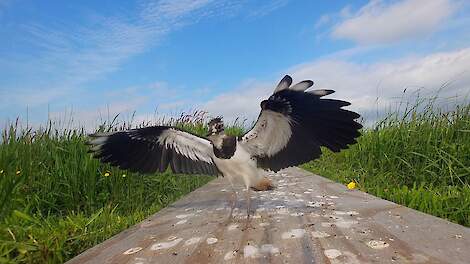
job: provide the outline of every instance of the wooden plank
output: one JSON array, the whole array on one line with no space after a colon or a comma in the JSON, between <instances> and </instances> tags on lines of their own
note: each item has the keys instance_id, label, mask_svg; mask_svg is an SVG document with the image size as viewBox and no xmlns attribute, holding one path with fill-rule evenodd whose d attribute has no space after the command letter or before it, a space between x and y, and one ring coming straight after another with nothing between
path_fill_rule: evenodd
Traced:
<instances>
[{"instance_id":1,"label":"wooden plank","mask_svg":"<svg viewBox=\"0 0 470 264\"><path fill-rule=\"evenodd\" d=\"M229 208L228 197L232 189L223 178L214 180L139 224L88 250L68 262L72 264L79 263L125 263L136 264L159 263L470 263L470 229L375 197L356 190L351 191L339 184L297 168L290 168L268 176L273 179L277 189L265 192L252 192L252 209L256 211L250 222L252 228L243 229L246 215L244 193L241 188L237 189L239 199L233 220L228 220Z\"/></svg>"}]
</instances>

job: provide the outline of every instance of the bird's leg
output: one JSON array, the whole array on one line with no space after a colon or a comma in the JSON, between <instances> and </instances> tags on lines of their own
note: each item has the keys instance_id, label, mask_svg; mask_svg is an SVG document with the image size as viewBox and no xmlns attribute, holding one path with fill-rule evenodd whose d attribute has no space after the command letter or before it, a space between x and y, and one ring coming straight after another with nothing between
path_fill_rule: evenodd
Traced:
<instances>
[{"instance_id":1,"label":"bird's leg","mask_svg":"<svg viewBox=\"0 0 470 264\"><path fill-rule=\"evenodd\" d=\"M230 194L230 198L229 198L231 206L230 214L229 215L228 220L231 220L233 216L233 211L235 207L237 199L237 196L235 188L232 185L232 193Z\"/></svg>"},{"instance_id":2,"label":"bird's leg","mask_svg":"<svg viewBox=\"0 0 470 264\"><path fill-rule=\"evenodd\" d=\"M250 189L252 188L247 188L246 194L247 204L247 220L249 219L250 215L251 204L251 200Z\"/></svg>"},{"instance_id":3,"label":"bird's leg","mask_svg":"<svg viewBox=\"0 0 470 264\"><path fill-rule=\"evenodd\" d=\"M246 193L247 209L247 216L245 226L245 230L249 228L250 226L250 218L251 204L251 200L250 189L248 186Z\"/></svg>"}]
</instances>

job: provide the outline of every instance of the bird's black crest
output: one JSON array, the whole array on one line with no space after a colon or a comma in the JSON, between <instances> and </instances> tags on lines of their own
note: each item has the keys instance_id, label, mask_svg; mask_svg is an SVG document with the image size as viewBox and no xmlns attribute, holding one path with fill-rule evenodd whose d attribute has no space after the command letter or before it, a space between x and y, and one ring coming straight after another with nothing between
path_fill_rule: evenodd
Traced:
<instances>
[{"instance_id":1,"label":"bird's black crest","mask_svg":"<svg viewBox=\"0 0 470 264\"><path fill-rule=\"evenodd\" d=\"M217 124L223 123L222 117L216 117L212 119L208 122L208 126L210 127L213 126Z\"/></svg>"}]
</instances>

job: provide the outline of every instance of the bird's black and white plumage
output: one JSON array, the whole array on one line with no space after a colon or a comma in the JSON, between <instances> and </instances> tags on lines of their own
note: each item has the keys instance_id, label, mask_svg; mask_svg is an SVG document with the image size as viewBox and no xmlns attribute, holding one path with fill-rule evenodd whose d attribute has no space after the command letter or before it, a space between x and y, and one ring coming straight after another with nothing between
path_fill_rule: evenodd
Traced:
<instances>
[{"instance_id":1,"label":"bird's black and white plumage","mask_svg":"<svg viewBox=\"0 0 470 264\"><path fill-rule=\"evenodd\" d=\"M263 179L260 169L276 171L284 168L301 164L317 158L321 155L320 147L324 146L335 152L348 148L348 145L356 143L356 138L360 135L359 130L362 126L355 121L360 116L356 113L342 108L351 104L340 100L321 98L334 92L330 90L306 90L313 85L313 81L303 81L292 86L292 79L287 74L277 86L274 92L268 99L261 102L261 111L255 125L244 136L236 137L225 135L221 118L215 118L209 122L209 134L205 138L168 126L156 126L111 133L97 133L90 136L91 151L96 158L121 168L144 173L161 172L170 167L174 173L186 173L220 175L228 178L231 183L240 182L248 188L254 187Z\"/></svg>"},{"instance_id":2,"label":"bird's black and white plumage","mask_svg":"<svg viewBox=\"0 0 470 264\"><path fill-rule=\"evenodd\" d=\"M164 172L169 166L174 173L220 175L220 173L213 161L213 148L211 144L208 140L184 131L174 127L164 126L153 126L144 128L116 132L91 134L88 143L91 146L89 151L93 153L94 157L112 165L135 172L145 173Z\"/></svg>"},{"instance_id":3,"label":"bird's black and white plumage","mask_svg":"<svg viewBox=\"0 0 470 264\"><path fill-rule=\"evenodd\" d=\"M305 91L313 85L313 81L303 81L291 87L292 80L290 76L285 76L281 81L274 92L268 99L261 102L261 111L257 121L253 128L241 138L241 143L256 160L259 167L275 171L291 166L295 166L317 158L321 155L321 145L335 152L348 148L348 145L356 143L356 139L360 134L358 130L363 127L354 120L360 117L357 113L341 108L351 104L340 100L320 98L335 92L331 90L319 90Z\"/></svg>"}]
</instances>

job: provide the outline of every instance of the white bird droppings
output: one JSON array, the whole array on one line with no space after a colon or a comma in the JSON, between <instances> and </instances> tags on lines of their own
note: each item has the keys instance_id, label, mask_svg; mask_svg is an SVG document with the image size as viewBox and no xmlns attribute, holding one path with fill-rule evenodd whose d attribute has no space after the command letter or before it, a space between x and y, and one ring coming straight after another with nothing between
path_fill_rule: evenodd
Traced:
<instances>
[{"instance_id":1,"label":"white bird droppings","mask_svg":"<svg viewBox=\"0 0 470 264\"><path fill-rule=\"evenodd\" d=\"M171 236L167 238L168 241L172 241L178 238L175 236Z\"/></svg>"},{"instance_id":2,"label":"white bird droppings","mask_svg":"<svg viewBox=\"0 0 470 264\"><path fill-rule=\"evenodd\" d=\"M323 227L333 227L334 225L334 223L326 222L322 222L321 225Z\"/></svg>"},{"instance_id":3,"label":"white bird droppings","mask_svg":"<svg viewBox=\"0 0 470 264\"><path fill-rule=\"evenodd\" d=\"M195 215L191 213L192 214L185 214L177 215L176 218L181 219L189 217Z\"/></svg>"},{"instance_id":4,"label":"white bird droppings","mask_svg":"<svg viewBox=\"0 0 470 264\"><path fill-rule=\"evenodd\" d=\"M286 208L283 207L278 209L275 211L279 214L283 215L287 215L289 212L290 211Z\"/></svg>"},{"instance_id":5,"label":"white bird droppings","mask_svg":"<svg viewBox=\"0 0 470 264\"><path fill-rule=\"evenodd\" d=\"M247 258L255 258L259 256L259 249L257 247L250 245L248 245L244 247L244 257Z\"/></svg>"},{"instance_id":6,"label":"white bird droppings","mask_svg":"<svg viewBox=\"0 0 470 264\"><path fill-rule=\"evenodd\" d=\"M225 254L224 259L224 260L228 261L226 260L230 260L232 259L236 256L237 252L233 250L234 251L230 251Z\"/></svg>"},{"instance_id":7,"label":"white bird droppings","mask_svg":"<svg viewBox=\"0 0 470 264\"><path fill-rule=\"evenodd\" d=\"M202 238L200 237L193 237L191 238L186 241L185 241L184 245L187 246L192 245L198 243L199 243Z\"/></svg>"},{"instance_id":8,"label":"white bird droppings","mask_svg":"<svg viewBox=\"0 0 470 264\"><path fill-rule=\"evenodd\" d=\"M263 227L271 225L269 224L271 223L263 222L258 225L262 227Z\"/></svg>"},{"instance_id":9,"label":"white bird droppings","mask_svg":"<svg viewBox=\"0 0 470 264\"><path fill-rule=\"evenodd\" d=\"M339 250L335 249L327 249L329 250L324 250L324 253L326 257L330 259L334 259L342 255L342 254Z\"/></svg>"},{"instance_id":10,"label":"white bird droppings","mask_svg":"<svg viewBox=\"0 0 470 264\"><path fill-rule=\"evenodd\" d=\"M305 214L301 212L294 212L296 213L292 213L289 215L294 216L302 216Z\"/></svg>"},{"instance_id":11,"label":"white bird droppings","mask_svg":"<svg viewBox=\"0 0 470 264\"><path fill-rule=\"evenodd\" d=\"M311 232L312 237L317 238L323 238L330 237L330 234L326 233L327 232L318 231L315 231Z\"/></svg>"},{"instance_id":12,"label":"white bird droppings","mask_svg":"<svg viewBox=\"0 0 470 264\"><path fill-rule=\"evenodd\" d=\"M344 221L338 221L334 223L337 227L344 228L349 228L353 225L358 223L358 221L352 220L348 221L348 220Z\"/></svg>"},{"instance_id":13,"label":"white bird droppings","mask_svg":"<svg viewBox=\"0 0 470 264\"><path fill-rule=\"evenodd\" d=\"M157 250L170 248L175 246L181 242L182 240L182 238L178 238L178 239L173 240L169 242L162 242L154 244L151 246L151 250L157 251L155 250Z\"/></svg>"},{"instance_id":14,"label":"white bird droppings","mask_svg":"<svg viewBox=\"0 0 470 264\"><path fill-rule=\"evenodd\" d=\"M216 243L217 243L218 239L213 237L210 237L206 239L206 243L210 245Z\"/></svg>"},{"instance_id":15,"label":"white bird droppings","mask_svg":"<svg viewBox=\"0 0 470 264\"><path fill-rule=\"evenodd\" d=\"M264 244L263 246L262 244L260 251L263 253L275 254L279 253L279 249L276 247L275 247L271 244Z\"/></svg>"},{"instance_id":16,"label":"white bird droppings","mask_svg":"<svg viewBox=\"0 0 470 264\"><path fill-rule=\"evenodd\" d=\"M336 196L329 196L329 198L334 199L338 199L340 197Z\"/></svg>"},{"instance_id":17,"label":"white bird droppings","mask_svg":"<svg viewBox=\"0 0 470 264\"><path fill-rule=\"evenodd\" d=\"M135 258L133 264L145 264L146 260L145 258Z\"/></svg>"},{"instance_id":18,"label":"white bird droppings","mask_svg":"<svg viewBox=\"0 0 470 264\"><path fill-rule=\"evenodd\" d=\"M371 248L376 249L383 249L388 247L389 245L389 244L383 241L376 240L372 240L368 242L367 241L367 245Z\"/></svg>"},{"instance_id":19,"label":"white bird droppings","mask_svg":"<svg viewBox=\"0 0 470 264\"><path fill-rule=\"evenodd\" d=\"M232 231L236 229L237 229L238 225L239 224L230 224L227 229L229 230L227 231Z\"/></svg>"},{"instance_id":20,"label":"white bird droppings","mask_svg":"<svg viewBox=\"0 0 470 264\"><path fill-rule=\"evenodd\" d=\"M288 232L285 232L280 236L284 239L296 238L300 238L304 236L305 232L306 232L305 229L292 229Z\"/></svg>"},{"instance_id":21,"label":"white bird droppings","mask_svg":"<svg viewBox=\"0 0 470 264\"><path fill-rule=\"evenodd\" d=\"M177 225L183 224L187 222L187 219L182 219L184 220L181 220L174 224Z\"/></svg>"},{"instance_id":22,"label":"white bird droppings","mask_svg":"<svg viewBox=\"0 0 470 264\"><path fill-rule=\"evenodd\" d=\"M131 248L127 250L124 252L123 253L123 254L128 255L130 255L138 252L143 249L141 248L143 247L133 247L135 248Z\"/></svg>"},{"instance_id":23,"label":"white bird droppings","mask_svg":"<svg viewBox=\"0 0 470 264\"><path fill-rule=\"evenodd\" d=\"M313 202L311 201L307 203L307 206L310 207L315 207L317 208L322 206L326 204L323 202Z\"/></svg>"},{"instance_id":24,"label":"white bird droppings","mask_svg":"<svg viewBox=\"0 0 470 264\"><path fill-rule=\"evenodd\" d=\"M316 213L310 213L309 216L312 217L317 218L315 217L320 217L320 215Z\"/></svg>"},{"instance_id":25,"label":"white bird droppings","mask_svg":"<svg viewBox=\"0 0 470 264\"><path fill-rule=\"evenodd\" d=\"M347 215L354 216L360 214L356 211L346 211L348 212L340 211L335 211L334 214L339 215Z\"/></svg>"}]
</instances>

